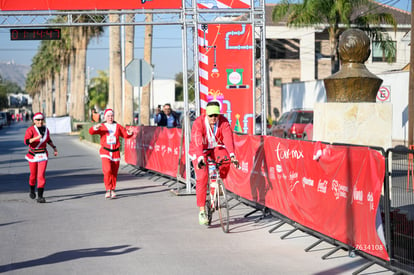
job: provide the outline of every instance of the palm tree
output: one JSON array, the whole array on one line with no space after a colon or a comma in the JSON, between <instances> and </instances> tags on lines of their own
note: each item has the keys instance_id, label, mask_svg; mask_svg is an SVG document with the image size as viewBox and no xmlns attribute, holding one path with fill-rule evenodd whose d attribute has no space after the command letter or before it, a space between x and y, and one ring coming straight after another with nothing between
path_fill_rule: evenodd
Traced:
<instances>
[{"instance_id":1,"label":"palm tree","mask_svg":"<svg viewBox=\"0 0 414 275\"><path fill-rule=\"evenodd\" d=\"M101 35L104 29L100 26L82 26L80 27L74 27L72 33L71 39L72 45L72 56L74 57L71 62L71 77L72 75L71 84L71 115L76 119L80 121L85 121L85 100L86 78L86 60L87 46L92 38ZM87 23L90 17L85 16L82 22Z\"/></svg>"},{"instance_id":2,"label":"palm tree","mask_svg":"<svg viewBox=\"0 0 414 275\"><path fill-rule=\"evenodd\" d=\"M109 72L110 76L109 81L109 88L108 107L114 109L114 115L116 119L119 123L123 124L122 111L122 83L121 79L122 79L121 45L120 26L116 25L109 27L110 35L109 48ZM109 16L110 22L115 23L120 23L120 16L117 14L110 14Z\"/></svg>"},{"instance_id":3,"label":"palm tree","mask_svg":"<svg viewBox=\"0 0 414 275\"><path fill-rule=\"evenodd\" d=\"M140 123L144 125L150 125L150 84L146 84L148 85L142 87L142 96L140 102L141 106L140 107ZM148 64L152 64L152 35L153 25L149 24L145 26L144 49L144 60L148 62ZM152 22L153 14L146 14L146 22Z\"/></svg>"},{"instance_id":4,"label":"palm tree","mask_svg":"<svg viewBox=\"0 0 414 275\"><path fill-rule=\"evenodd\" d=\"M134 87L127 81L125 81L124 92L124 97L123 101L124 105L123 110L123 123L127 125L133 125L133 95ZM135 29L134 25L126 25L125 28L125 66L129 64L134 58L134 29ZM133 22L134 16L133 14L127 14L126 17L126 23Z\"/></svg>"},{"instance_id":5,"label":"palm tree","mask_svg":"<svg viewBox=\"0 0 414 275\"><path fill-rule=\"evenodd\" d=\"M380 47L385 53L389 61L395 54L395 47L390 38L384 31L380 24L384 24L391 25L396 32L397 24L393 15L386 13L376 13L374 4L369 0L304 0L302 4L295 4L290 0L282 0L280 4L276 5L272 13L272 20L277 23L282 19L286 19L287 26L300 27L307 27L319 25L326 26L329 35L331 58L331 70L332 74L339 70L339 55L337 49L340 34L346 29L352 27L359 28L367 32L371 39L380 42ZM367 12L361 12L362 9Z\"/></svg>"}]
</instances>

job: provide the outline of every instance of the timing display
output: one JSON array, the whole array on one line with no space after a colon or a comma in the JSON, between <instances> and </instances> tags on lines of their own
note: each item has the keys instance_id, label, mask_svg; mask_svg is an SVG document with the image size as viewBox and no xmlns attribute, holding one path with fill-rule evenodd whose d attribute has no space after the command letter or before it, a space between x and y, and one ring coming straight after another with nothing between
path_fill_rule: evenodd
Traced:
<instances>
[{"instance_id":1,"label":"timing display","mask_svg":"<svg viewBox=\"0 0 414 275\"><path fill-rule=\"evenodd\" d=\"M17 40L60 40L61 38L61 29L10 29L10 38L12 41Z\"/></svg>"}]
</instances>

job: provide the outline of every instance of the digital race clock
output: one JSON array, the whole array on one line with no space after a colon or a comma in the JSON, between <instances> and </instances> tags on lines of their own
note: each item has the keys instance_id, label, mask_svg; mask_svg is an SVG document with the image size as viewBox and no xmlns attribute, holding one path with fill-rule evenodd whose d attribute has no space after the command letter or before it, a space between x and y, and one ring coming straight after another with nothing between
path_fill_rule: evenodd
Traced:
<instances>
[{"instance_id":1,"label":"digital race clock","mask_svg":"<svg viewBox=\"0 0 414 275\"><path fill-rule=\"evenodd\" d=\"M57 40L61 39L61 30L59 29L10 29L10 39L13 40Z\"/></svg>"}]
</instances>

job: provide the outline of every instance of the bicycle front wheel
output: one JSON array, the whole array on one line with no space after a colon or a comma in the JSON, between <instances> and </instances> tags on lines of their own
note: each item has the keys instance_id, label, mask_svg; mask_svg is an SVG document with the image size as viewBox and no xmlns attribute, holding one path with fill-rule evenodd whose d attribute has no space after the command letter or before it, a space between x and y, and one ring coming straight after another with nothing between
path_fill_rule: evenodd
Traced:
<instances>
[{"instance_id":1,"label":"bicycle front wheel","mask_svg":"<svg viewBox=\"0 0 414 275\"><path fill-rule=\"evenodd\" d=\"M229 208L226 189L224 185L222 180L219 180L218 201L218 209L221 226L224 233L228 233L229 231Z\"/></svg>"}]
</instances>

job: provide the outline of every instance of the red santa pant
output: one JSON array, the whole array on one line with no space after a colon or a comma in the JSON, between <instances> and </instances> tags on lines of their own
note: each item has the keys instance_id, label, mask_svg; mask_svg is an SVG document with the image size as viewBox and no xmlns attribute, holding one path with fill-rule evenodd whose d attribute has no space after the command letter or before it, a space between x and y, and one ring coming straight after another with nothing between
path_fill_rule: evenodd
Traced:
<instances>
[{"instance_id":1,"label":"red santa pant","mask_svg":"<svg viewBox=\"0 0 414 275\"><path fill-rule=\"evenodd\" d=\"M201 207L205 206L207 192L208 174L208 167L207 165L200 169L197 168L198 161L194 159L193 164L195 169L196 179L196 191L197 207ZM209 153L211 158L214 158L217 162L217 160L230 159L230 157L226 149L222 147L216 147L213 152L211 149L208 153ZM226 178L230 167L230 163L226 163L221 165L219 169L220 176L222 179ZM207 159L207 155L204 155L205 163Z\"/></svg>"},{"instance_id":2,"label":"red santa pant","mask_svg":"<svg viewBox=\"0 0 414 275\"><path fill-rule=\"evenodd\" d=\"M44 188L45 182L45 173L48 161L41 161L39 162L29 162L30 173L29 182L30 186L35 186L37 180L37 187L40 188Z\"/></svg>"},{"instance_id":3,"label":"red santa pant","mask_svg":"<svg viewBox=\"0 0 414 275\"><path fill-rule=\"evenodd\" d=\"M102 168L104 176L104 182L106 191L107 190L115 190L116 188L117 175L118 173L120 162L118 161L111 161L110 159L106 158L102 158Z\"/></svg>"}]
</instances>

